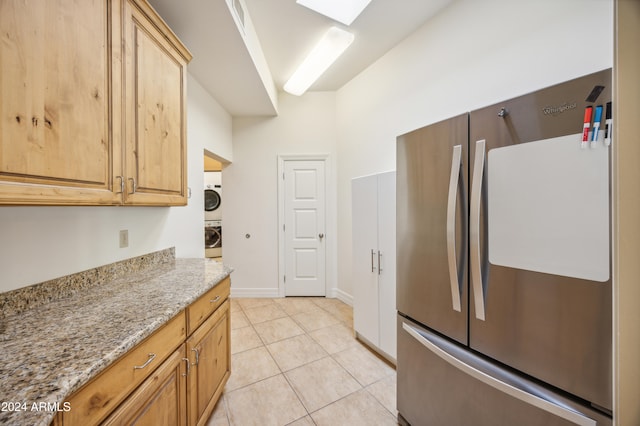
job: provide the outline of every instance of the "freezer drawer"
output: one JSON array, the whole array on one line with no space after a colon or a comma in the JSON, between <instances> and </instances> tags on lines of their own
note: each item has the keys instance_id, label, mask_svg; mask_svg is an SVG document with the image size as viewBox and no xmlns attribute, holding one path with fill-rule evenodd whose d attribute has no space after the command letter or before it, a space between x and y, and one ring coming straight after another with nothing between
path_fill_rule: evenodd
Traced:
<instances>
[{"instance_id":1,"label":"freezer drawer","mask_svg":"<svg viewBox=\"0 0 640 426\"><path fill-rule=\"evenodd\" d=\"M603 414L569 399L564 395L543 386L487 360L399 315L398 320L398 377L397 404L400 424L439 426L471 425L486 426L572 425L599 426L612 424L611 419Z\"/></svg>"}]
</instances>

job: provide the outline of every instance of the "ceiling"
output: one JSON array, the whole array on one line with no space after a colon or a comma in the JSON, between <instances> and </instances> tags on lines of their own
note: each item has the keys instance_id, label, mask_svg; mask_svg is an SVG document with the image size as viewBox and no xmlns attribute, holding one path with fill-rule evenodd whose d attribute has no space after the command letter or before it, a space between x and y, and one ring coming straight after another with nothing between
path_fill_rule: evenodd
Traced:
<instances>
[{"instance_id":1,"label":"ceiling","mask_svg":"<svg viewBox=\"0 0 640 426\"><path fill-rule=\"evenodd\" d=\"M261 115L277 115L275 92L280 91L286 81L326 29L335 24L354 33L356 39L347 50L309 90L314 91L336 91L454 0L374 0L348 28L299 5L293 0L240 0L249 19L244 21L252 24L266 62L266 73L260 69L261 58L247 48L247 36L241 33L225 0L148 0L151 4L192 52L193 59L189 66L189 73L233 116Z\"/></svg>"}]
</instances>

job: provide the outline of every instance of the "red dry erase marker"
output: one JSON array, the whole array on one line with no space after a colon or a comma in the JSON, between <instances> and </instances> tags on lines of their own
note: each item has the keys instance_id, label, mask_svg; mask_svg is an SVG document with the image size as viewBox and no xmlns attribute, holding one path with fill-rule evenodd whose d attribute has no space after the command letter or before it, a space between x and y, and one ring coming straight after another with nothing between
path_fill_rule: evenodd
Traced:
<instances>
[{"instance_id":1,"label":"red dry erase marker","mask_svg":"<svg viewBox=\"0 0 640 426\"><path fill-rule=\"evenodd\" d=\"M586 147L588 140L588 136L590 127L593 108L592 106L587 106L585 109L584 117L583 122L583 131L581 147Z\"/></svg>"}]
</instances>

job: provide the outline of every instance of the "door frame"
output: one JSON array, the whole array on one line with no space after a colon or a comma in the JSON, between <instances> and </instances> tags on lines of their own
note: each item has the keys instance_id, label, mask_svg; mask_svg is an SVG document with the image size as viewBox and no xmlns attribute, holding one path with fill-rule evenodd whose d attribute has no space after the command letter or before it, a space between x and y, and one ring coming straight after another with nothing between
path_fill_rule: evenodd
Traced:
<instances>
[{"instance_id":1,"label":"door frame","mask_svg":"<svg viewBox=\"0 0 640 426\"><path fill-rule=\"evenodd\" d=\"M284 277L286 265L285 240L283 232L283 228L285 224L285 188L284 181L285 163L288 161L321 161L324 163L325 197L325 227L327 227L329 198L327 188L328 178L330 171L330 155L327 153L320 153L316 154L278 154L278 161L277 173L278 185L278 282L278 297L285 297L285 284ZM325 271L325 290L324 288L325 297L328 297L329 290L328 283L328 270L327 265L329 262L327 244L325 244L325 263L324 267Z\"/></svg>"}]
</instances>

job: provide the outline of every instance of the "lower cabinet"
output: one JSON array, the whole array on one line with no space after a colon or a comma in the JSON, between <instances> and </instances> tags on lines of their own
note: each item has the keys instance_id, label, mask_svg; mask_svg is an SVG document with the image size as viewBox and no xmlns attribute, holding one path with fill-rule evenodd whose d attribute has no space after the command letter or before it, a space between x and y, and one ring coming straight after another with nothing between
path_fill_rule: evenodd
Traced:
<instances>
[{"instance_id":1,"label":"lower cabinet","mask_svg":"<svg viewBox=\"0 0 640 426\"><path fill-rule=\"evenodd\" d=\"M70 411L61 413L64 425L79 425L86 426L98 424L113 412L144 382L177 350L183 348L186 337L185 313L181 312L150 336L131 349L91 381L86 384L67 399L71 407Z\"/></svg>"},{"instance_id":2,"label":"lower cabinet","mask_svg":"<svg viewBox=\"0 0 640 426\"><path fill-rule=\"evenodd\" d=\"M230 331L229 308L229 301L227 300L195 331L187 341L187 349L192 360L190 374L188 375L189 425L199 425L206 424L223 390L225 384L230 374L230 350L229 339Z\"/></svg>"},{"instance_id":3,"label":"lower cabinet","mask_svg":"<svg viewBox=\"0 0 640 426\"><path fill-rule=\"evenodd\" d=\"M229 277L221 282L203 295L165 325L125 354L98 376L85 385L66 400L72 407L71 411L58 414L51 425L84 426L101 424L112 425L134 425L165 426L206 425L230 375L230 303L228 299L230 288Z\"/></svg>"},{"instance_id":4,"label":"lower cabinet","mask_svg":"<svg viewBox=\"0 0 640 426\"><path fill-rule=\"evenodd\" d=\"M114 412L103 424L109 426L114 425L144 425L155 426L186 425L187 414L187 391L186 384L189 359L185 358L185 349L183 344L123 403Z\"/></svg>"}]
</instances>

